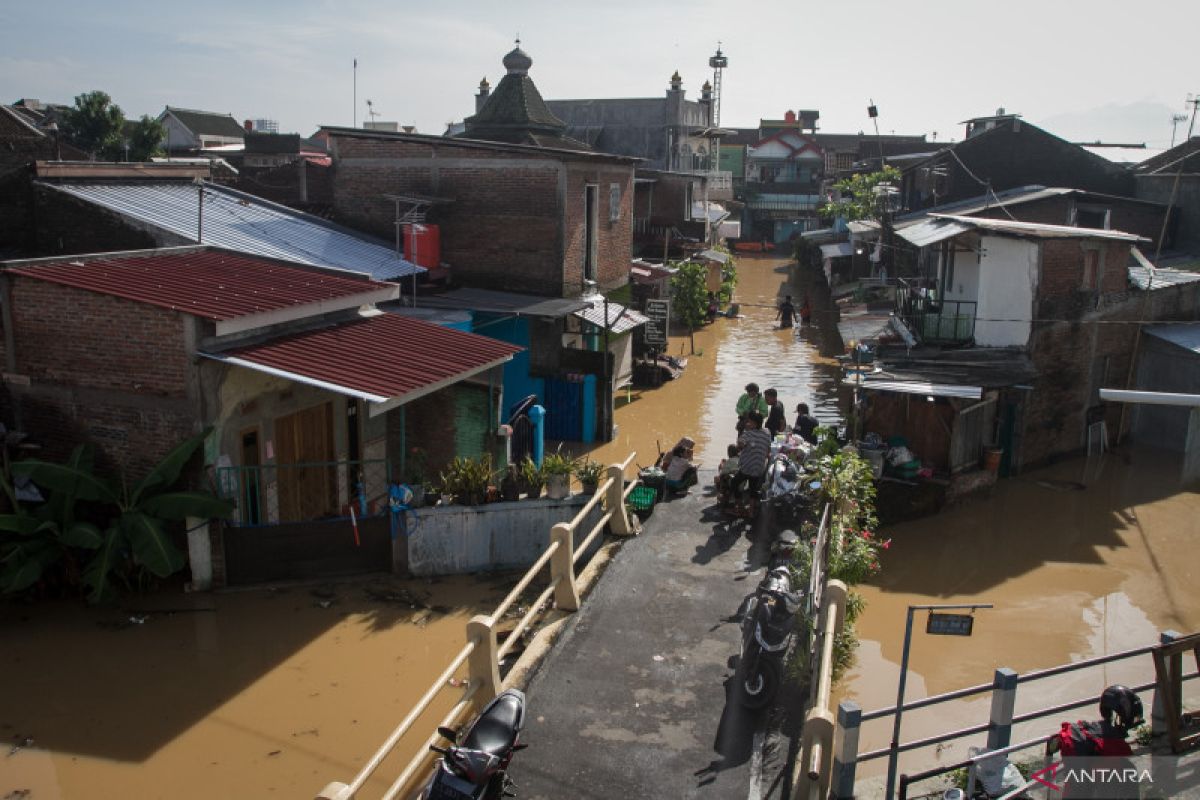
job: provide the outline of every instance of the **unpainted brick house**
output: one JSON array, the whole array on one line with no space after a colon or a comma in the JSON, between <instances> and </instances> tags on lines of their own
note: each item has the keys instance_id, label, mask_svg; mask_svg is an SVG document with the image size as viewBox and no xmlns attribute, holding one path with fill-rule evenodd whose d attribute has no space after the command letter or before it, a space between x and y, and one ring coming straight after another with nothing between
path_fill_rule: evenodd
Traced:
<instances>
[{"instance_id":1,"label":"unpainted brick house","mask_svg":"<svg viewBox=\"0 0 1200 800\"><path fill-rule=\"evenodd\" d=\"M211 562L216 582L240 582L393 567L387 508L389 484L410 478L406 456L414 445L427 450L429 470L456 456L498 450L499 369L519 348L488 338L379 311L377 304L394 301L399 287L355 273L330 271L207 247L180 247L155 250L0 262L4 366L3 421L29 433L47 459L62 460L77 443L92 442L105 472L125 472L135 480L184 438L211 426L203 461L208 483L237 504L233 520L191 547L193 578ZM361 518L361 547L341 527L334 536L321 520L343 520L353 506Z\"/></svg>"}]
</instances>

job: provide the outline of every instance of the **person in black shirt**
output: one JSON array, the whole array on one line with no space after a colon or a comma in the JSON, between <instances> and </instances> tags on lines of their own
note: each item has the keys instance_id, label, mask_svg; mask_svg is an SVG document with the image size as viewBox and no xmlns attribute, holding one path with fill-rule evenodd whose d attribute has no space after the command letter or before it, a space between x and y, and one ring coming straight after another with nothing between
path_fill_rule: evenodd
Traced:
<instances>
[{"instance_id":1,"label":"person in black shirt","mask_svg":"<svg viewBox=\"0 0 1200 800\"><path fill-rule=\"evenodd\" d=\"M810 415L809 408L806 403L799 403L797 407L797 417L793 428L793 432L800 436L805 440L813 444L817 444L817 438L815 434L815 429L819 426L819 422L815 418Z\"/></svg>"},{"instance_id":2,"label":"person in black shirt","mask_svg":"<svg viewBox=\"0 0 1200 800\"><path fill-rule=\"evenodd\" d=\"M779 305L776 319L780 321L780 329L792 328L796 311L791 299L791 295L786 295L784 301Z\"/></svg>"},{"instance_id":3,"label":"person in black shirt","mask_svg":"<svg viewBox=\"0 0 1200 800\"><path fill-rule=\"evenodd\" d=\"M768 413L763 427L770 432L772 439L787 428L784 405L778 400L776 388L769 388L763 393L767 404Z\"/></svg>"}]
</instances>

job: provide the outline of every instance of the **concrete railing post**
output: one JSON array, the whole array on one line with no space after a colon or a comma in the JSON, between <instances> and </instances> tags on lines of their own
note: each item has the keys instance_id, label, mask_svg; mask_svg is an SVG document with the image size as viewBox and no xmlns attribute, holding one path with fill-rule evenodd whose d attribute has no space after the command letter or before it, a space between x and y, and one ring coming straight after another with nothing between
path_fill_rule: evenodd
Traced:
<instances>
[{"instance_id":1,"label":"concrete railing post","mask_svg":"<svg viewBox=\"0 0 1200 800\"><path fill-rule=\"evenodd\" d=\"M1166 688L1160 684L1156 685L1152 705L1151 726L1152 734L1156 736L1169 736L1169 730L1165 704L1162 691L1173 691L1178 678L1181 674L1182 662L1182 653L1165 659L1164 665L1167 670ZM1171 630L1160 633L1160 644L1170 644L1181 638L1181 633ZM1175 708L1181 708L1181 697L1176 696ZM1183 682L1179 681L1180 689Z\"/></svg>"},{"instance_id":2,"label":"concrete railing post","mask_svg":"<svg viewBox=\"0 0 1200 800\"><path fill-rule=\"evenodd\" d=\"M501 682L498 670L498 647L494 620L489 616L477 615L468 622L466 632L467 640L477 642L467 661L470 685L479 689L474 701L481 707L496 697L500 690Z\"/></svg>"},{"instance_id":3,"label":"concrete railing post","mask_svg":"<svg viewBox=\"0 0 1200 800\"><path fill-rule=\"evenodd\" d=\"M331 782L322 789L316 796L315 800L351 800L352 796L349 791L349 785L338 782Z\"/></svg>"},{"instance_id":4,"label":"concrete railing post","mask_svg":"<svg viewBox=\"0 0 1200 800\"><path fill-rule=\"evenodd\" d=\"M835 740L836 748L833 769L833 796L839 800L852 800L854 792L858 747L862 719L862 711L859 705L851 701L844 701L839 704L837 719L837 729L840 733L840 742Z\"/></svg>"},{"instance_id":5,"label":"concrete railing post","mask_svg":"<svg viewBox=\"0 0 1200 800\"><path fill-rule=\"evenodd\" d=\"M994 673L990 719L987 743L988 750L1004 748L1011 744L1012 725L1018 681L1018 673L1008 668L997 668Z\"/></svg>"},{"instance_id":6,"label":"concrete railing post","mask_svg":"<svg viewBox=\"0 0 1200 800\"><path fill-rule=\"evenodd\" d=\"M609 524L613 534L617 536L628 536L634 533L624 501L624 469L618 465L610 465L607 471L607 476L610 482L605 498L605 506L612 514Z\"/></svg>"},{"instance_id":7,"label":"concrete railing post","mask_svg":"<svg viewBox=\"0 0 1200 800\"><path fill-rule=\"evenodd\" d=\"M188 516L185 521L191 577L188 589L192 591L207 591L212 589L213 573L212 545L209 519Z\"/></svg>"},{"instance_id":8,"label":"concrete railing post","mask_svg":"<svg viewBox=\"0 0 1200 800\"><path fill-rule=\"evenodd\" d=\"M550 559L551 579L555 587L554 598L557 609L568 611L579 610L580 600L574 570L573 530L567 523L558 523L553 526L551 532L551 543L559 545Z\"/></svg>"}]
</instances>

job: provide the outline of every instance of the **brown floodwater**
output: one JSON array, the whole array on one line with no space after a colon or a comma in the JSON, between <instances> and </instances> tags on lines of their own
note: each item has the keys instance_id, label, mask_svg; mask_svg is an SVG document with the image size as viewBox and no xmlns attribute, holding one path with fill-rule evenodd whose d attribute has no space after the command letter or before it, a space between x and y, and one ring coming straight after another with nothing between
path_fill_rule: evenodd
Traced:
<instances>
[{"instance_id":1,"label":"brown floodwater","mask_svg":"<svg viewBox=\"0 0 1200 800\"><path fill-rule=\"evenodd\" d=\"M991 492L931 517L886 528L893 545L883 554L881 572L871 585L859 587L868 605L857 627L862 642L856 665L840 686L841 698L854 699L866 710L895 704L907 605L991 602L996 607L977 611L971 638L925 635L926 613L916 612L906 696L909 700L991 681L995 666L1026 672L1156 643L1164 629L1187 633L1200 631L1200 484L1182 484L1179 457L1160 451L1135 448L1090 459L1076 458L999 483ZM1132 662L1121 662L1020 686L1016 713L1098 694L1108 684L1152 682L1153 668L1149 655ZM902 741L986 722L991 701L985 694L975 701L958 701L904 715ZM966 743L901 757L901 766L926 767L963 758ZM889 719L864 726L862 749L886 746L892 736ZM1054 731L1062 719L1052 718L1018 727L1013 742ZM1063 719L1095 718L1092 706L1062 715ZM884 769L884 760L865 770L867 775Z\"/></svg>"},{"instance_id":2,"label":"brown floodwater","mask_svg":"<svg viewBox=\"0 0 1200 800\"><path fill-rule=\"evenodd\" d=\"M379 579L341 583L320 588L294 587L202 595L159 595L129 602L127 611L90 609L74 602L0 608L0 798L66 799L313 797L329 780L349 781L465 642L465 626L471 615L490 612L515 578L462 578L438 581ZM459 692L450 688L400 746L400 752L415 753ZM368 784L363 796L380 796L391 780L381 777ZM387 761L384 775L397 775L396 760ZM9 754L27 736L33 743Z\"/></svg>"},{"instance_id":3,"label":"brown floodwater","mask_svg":"<svg viewBox=\"0 0 1200 800\"><path fill-rule=\"evenodd\" d=\"M720 318L695 332L694 336L671 336L669 353L689 359L681 377L655 389L629 391L613 417L618 427L615 440L591 451L590 456L605 463L623 460L630 452L637 451L637 463L646 466L654 462L660 449L668 449L684 435L696 440L696 461L704 467L716 468L725 455L726 447L736 440L736 403L748 381L757 382L762 390L774 386L787 411L788 425L794 422L796 404L807 401L814 416L825 424L837 424L841 421L836 380L838 372L837 362L819 356L817 329L807 326L781 330L775 320L777 304L790 292L798 306L801 296L788 286L788 258L739 256L735 300L740 306L739 318Z\"/></svg>"}]
</instances>

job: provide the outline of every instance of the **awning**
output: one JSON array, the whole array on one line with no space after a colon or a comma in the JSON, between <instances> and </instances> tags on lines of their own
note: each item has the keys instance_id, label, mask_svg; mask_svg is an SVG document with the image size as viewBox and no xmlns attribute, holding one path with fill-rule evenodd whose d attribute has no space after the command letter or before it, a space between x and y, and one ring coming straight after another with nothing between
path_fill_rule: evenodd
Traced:
<instances>
[{"instance_id":1,"label":"awning","mask_svg":"<svg viewBox=\"0 0 1200 800\"><path fill-rule=\"evenodd\" d=\"M606 327L614 334L621 334L646 323L648 318L636 311L614 302L610 301L606 304L602 297L590 298L593 307L574 312L574 316L602 329Z\"/></svg>"},{"instance_id":2,"label":"awning","mask_svg":"<svg viewBox=\"0 0 1200 800\"><path fill-rule=\"evenodd\" d=\"M281 337L259 344L218 352L200 352L207 358L273 375L367 401L370 414L374 416L509 361L522 348L490 338L392 314L375 314L339 324Z\"/></svg>"},{"instance_id":3,"label":"awning","mask_svg":"<svg viewBox=\"0 0 1200 800\"><path fill-rule=\"evenodd\" d=\"M932 219L904 228L899 228L895 231L897 235L916 246L921 247L940 242L971 230L972 226L960 222L944 219Z\"/></svg>"},{"instance_id":4,"label":"awning","mask_svg":"<svg viewBox=\"0 0 1200 800\"><path fill-rule=\"evenodd\" d=\"M459 310L467 310L521 316L541 317L554 319L561 318L588 306L588 302L577 298L558 298L470 288L464 288L440 294L423 295L418 297L418 304L426 307Z\"/></svg>"},{"instance_id":5,"label":"awning","mask_svg":"<svg viewBox=\"0 0 1200 800\"><path fill-rule=\"evenodd\" d=\"M833 244L820 245L823 258L832 258L849 256L853 255L853 246L849 243L837 243Z\"/></svg>"},{"instance_id":6,"label":"awning","mask_svg":"<svg viewBox=\"0 0 1200 800\"><path fill-rule=\"evenodd\" d=\"M982 395L982 387L976 386L937 384L913 381L869 380L861 383L858 387L865 390L893 392L938 397L949 397L967 399L980 399Z\"/></svg>"}]
</instances>

